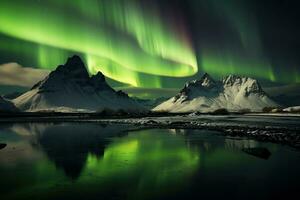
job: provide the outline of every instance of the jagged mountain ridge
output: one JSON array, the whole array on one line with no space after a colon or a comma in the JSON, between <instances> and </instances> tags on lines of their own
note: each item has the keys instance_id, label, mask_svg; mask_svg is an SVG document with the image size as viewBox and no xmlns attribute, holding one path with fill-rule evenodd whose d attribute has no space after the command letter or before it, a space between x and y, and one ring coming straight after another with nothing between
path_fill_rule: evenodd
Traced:
<instances>
[{"instance_id":1,"label":"jagged mountain ridge","mask_svg":"<svg viewBox=\"0 0 300 200\"><path fill-rule=\"evenodd\" d=\"M234 75L225 76L221 81L214 81L206 72L200 80L194 80L186 83L183 89L175 96L164 102L153 109L155 111L178 112L193 112L197 111L204 112L211 112L221 108L224 108L230 111L238 111L244 109L248 109L252 111L261 111L265 107L276 107L279 105L271 99L269 97L263 90L257 80L247 77L242 77Z\"/></svg>"},{"instance_id":2,"label":"jagged mountain ridge","mask_svg":"<svg viewBox=\"0 0 300 200\"><path fill-rule=\"evenodd\" d=\"M23 111L49 111L47 110L56 111L95 111L110 110L115 111L122 110L130 112L136 112L145 111L145 108L144 108L122 91L116 91L106 83L104 75L100 72L90 77L82 60L78 56L70 57L64 65L60 65L44 79L36 84L27 92L13 100L13 101L18 108Z\"/></svg>"}]
</instances>

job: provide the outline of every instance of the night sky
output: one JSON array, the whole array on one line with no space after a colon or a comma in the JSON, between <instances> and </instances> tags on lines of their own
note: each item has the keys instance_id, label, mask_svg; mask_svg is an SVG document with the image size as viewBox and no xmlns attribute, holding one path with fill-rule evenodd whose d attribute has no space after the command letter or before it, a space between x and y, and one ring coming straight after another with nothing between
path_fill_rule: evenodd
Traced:
<instances>
[{"instance_id":1,"label":"night sky","mask_svg":"<svg viewBox=\"0 0 300 200\"><path fill-rule=\"evenodd\" d=\"M100 70L110 79L110 83L116 86L147 88L180 88L186 81L197 78L206 72L217 78L232 74L244 75L256 78L267 84L291 84L300 82L300 28L299 24L300 14L298 1L284 0L159 0L16 0L0 0L0 64L15 62L23 66L49 70L53 70L58 65L64 63L69 55L78 54L83 58L91 75ZM0 84L7 85L3 80ZM15 71L11 71L12 78Z\"/></svg>"}]
</instances>

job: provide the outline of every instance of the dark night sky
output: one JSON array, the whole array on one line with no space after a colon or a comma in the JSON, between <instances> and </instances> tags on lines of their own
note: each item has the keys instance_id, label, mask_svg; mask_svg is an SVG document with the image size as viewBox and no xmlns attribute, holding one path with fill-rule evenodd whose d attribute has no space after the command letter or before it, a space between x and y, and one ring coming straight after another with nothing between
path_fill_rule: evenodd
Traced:
<instances>
[{"instance_id":1,"label":"dark night sky","mask_svg":"<svg viewBox=\"0 0 300 200\"><path fill-rule=\"evenodd\" d=\"M218 2L224 2L228 5L232 5L241 12L245 12L245 16L239 20L246 22L254 18L256 19L258 28L261 35L263 44L267 53L271 55L291 56L288 58L297 58L299 62L300 40L299 36L300 32L300 25L299 21L300 17L299 6L300 8L300 2L295 0L224 0ZM234 38L235 31L231 23L227 21L226 16L223 18L221 13L217 13L221 11L214 7L211 0L159 0L162 10L170 10L179 12L187 24L193 37L194 42L198 43L204 40L217 40L214 42L226 42L230 35ZM231 15L238 18L233 9ZM276 56L271 56L275 58Z\"/></svg>"},{"instance_id":2,"label":"dark night sky","mask_svg":"<svg viewBox=\"0 0 300 200\"><path fill-rule=\"evenodd\" d=\"M177 10L181 11L182 15L187 23L195 45L196 50L201 54L201 44L205 43L214 44L217 46L236 48L239 50L238 44L239 30L232 25L232 21L227 19L232 18L239 21L247 26L248 22L255 20L255 27L257 28L262 48L262 52L270 61L273 67L278 71L292 69L300 69L300 18L300 11L299 13L300 2L293 0L234 0L214 1L217 3L223 2L233 9L228 13L224 15L220 9L223 5L218 6L214 6L211 0L174 0L176 1L162 0L163 7L168 9L168 5L175 5ZM242 12L242 15L236 12Z\"/></svg>"}]
</instances>

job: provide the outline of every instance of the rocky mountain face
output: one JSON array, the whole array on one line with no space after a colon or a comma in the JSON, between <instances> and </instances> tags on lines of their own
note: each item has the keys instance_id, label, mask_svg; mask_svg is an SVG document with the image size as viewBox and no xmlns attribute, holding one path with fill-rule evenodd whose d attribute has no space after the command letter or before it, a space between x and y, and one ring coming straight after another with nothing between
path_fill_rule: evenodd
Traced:
<instances>
[{"instance_id":1,"label":"rocky mountain face","mask_svg":"<svg viewBox=\"0 0 300 200\"><path fill-rule=\"evenodd\" d=\"M247 77L243 77L232 75L225 77L221 81L216 81L207 74L204 74L200 80L194 80L186 83L183 89L175 96L164 102L153 109L155 111L178 112L193 112L197 111L204 112L211 112L219 109L224 108L230 111L237 111L247 109L254 111L261 111L265 107L276 107L279 105L268 97L268 96L263 90L257 80Z\"/></svg>"},{"instance_id":2,"label":"rocky mountain face","mask_svg":"<svg viewBox=\"0 0 300 200\"><path fill-rule=\"evenodd\" d=\"M116 91L108 85L103 74L100 72L90 77L82 60L78 56L70 57L65 64L59 66L44 79L36 84L27 92L13 100L15 104L20 110L27 111L76 111L74 112L83 111L101 111L106 110L117 111L122 110L128 112L138 112L145 111L145 108L140 105L126 94L121 91Z\"/></svg>"}]
</instances>

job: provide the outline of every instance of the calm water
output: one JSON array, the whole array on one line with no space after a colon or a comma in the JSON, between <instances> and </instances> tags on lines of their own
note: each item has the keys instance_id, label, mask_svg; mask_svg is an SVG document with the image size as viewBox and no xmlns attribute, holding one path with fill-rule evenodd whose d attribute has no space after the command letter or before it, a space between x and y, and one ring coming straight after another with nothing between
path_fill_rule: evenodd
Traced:
<instances>
[{"instance_id":1,"label":"calm water","mask_svg":"<svg viewBox=\"0 0 300 200\"><path fill-rule=\"evenodd\" d=\"M268 199L289 196L293 194L298 195L300 176L300 152L285 146L268 143L262 143L252 140L223 137L216 132L201 130L159 130L155 129L130 131L126 127L118 126L105 126L98 124L69 124L16 124L0 128L0 143L7 143L6 147L0 150L0 199L106 199L202 199L206 198L241 199ZM246 153L244 149L254 149L257 148L265 148L271 152L271 156L267 158L259 155Z\"/></svg>"}]
</instances>

